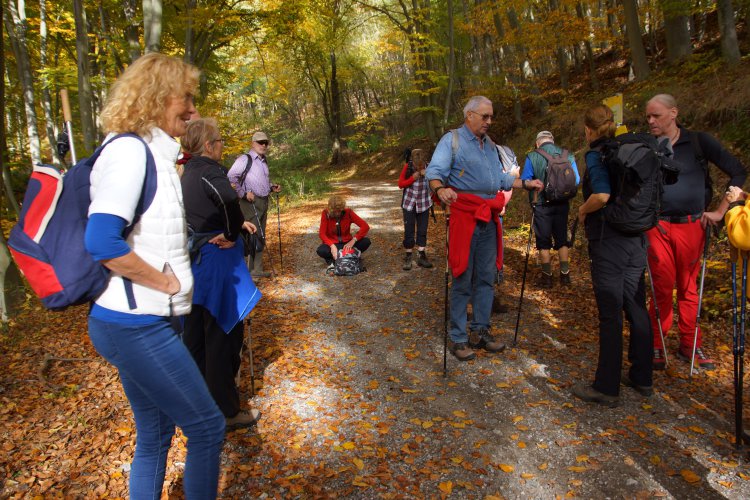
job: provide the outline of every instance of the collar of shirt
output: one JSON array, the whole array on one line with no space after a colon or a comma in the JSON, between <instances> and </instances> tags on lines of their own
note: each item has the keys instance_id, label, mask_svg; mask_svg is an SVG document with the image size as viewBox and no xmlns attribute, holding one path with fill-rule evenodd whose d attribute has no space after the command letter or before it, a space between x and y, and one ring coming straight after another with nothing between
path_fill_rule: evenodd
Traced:
<instances>
[{"instance_id":1,"label":"collar of shirt","mask_svg":"<svg viewBox=\"0 0 750 500\"><path fill-rule=\"evenodd\" d=\"M249 153L250 157L254 160L252 161L258 161L265 162L266 160L265 156L262 156L253 150L252 149Z\"/></svg>"}]
</instances>

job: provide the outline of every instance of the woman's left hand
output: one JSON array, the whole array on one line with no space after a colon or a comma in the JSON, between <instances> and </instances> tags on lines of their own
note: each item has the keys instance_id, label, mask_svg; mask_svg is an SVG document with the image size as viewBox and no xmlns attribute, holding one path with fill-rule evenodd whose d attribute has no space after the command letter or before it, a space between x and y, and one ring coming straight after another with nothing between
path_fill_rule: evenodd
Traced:
<instances>
[{"instance_id":1,"label":"woman's left hand","mask_svg":"<svg viewBox=\"0 0 750 500\"><path fill-rule=\"evenodd\" d=\"M356 242L356 238L354 238L348 242L344 245L344 248L350 249L353 248L353 247Z\"/></svg>"},{"instance_id":2,"label":"woman's left hand","mask_svg":"<svg viewBox=\"0 0 750 500\"><path fill-rule=\"evenodd\" d=\"M230 241L225 238L223 234L219 234L207 242L216 245L221 249L227 249L232 248L235 244L235 242Z\"/></svg>"}]
</instances>

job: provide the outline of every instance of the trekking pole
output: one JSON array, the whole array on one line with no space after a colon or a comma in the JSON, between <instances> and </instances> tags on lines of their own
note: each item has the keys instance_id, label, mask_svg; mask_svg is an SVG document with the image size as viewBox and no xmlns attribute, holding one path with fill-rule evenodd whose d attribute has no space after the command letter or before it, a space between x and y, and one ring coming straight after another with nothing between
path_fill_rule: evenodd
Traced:
<instances>
[{"instance_id":1,"label":"trekking pole","mask_svg":"<svg viewBox=\"0 0 750 500\"><path fill-rule=\"evenodd\" d=\"M654 305L655 315L664 354L665 368L668 366L668 357L663 330L661 322L660 313L658 304L655 293L655 288L649 262L647 257L646 264L646 268L648 273L653 305Z\"/></svg>"},{"instance_id":2,"label":"trekking pole","mask_svg":"<svg viewBox=\"0 0 750 500\"><path fill-rule=\"evenodd\" d=\"M65 126L69 140L69 144L72 162L71 164L74 165L77 163L77 157L74 144L72 124L72 117L67 89L60 89L60 95L62 104Z\"/></svg>"},{"instance_id":3,"label":"trekking pole","mask_svg":"<svg viewBox=\"0 0 750 500\"><path fill-rule=\"evenodd\" d=\"M747 293L746 294L748 267L748 252L742 251L742 289L740 293L740 318L738 348L738 371L736 379L737 381L737 396L735 402L736 424L736 446L741 447L745 438L743 430L743 404L744 364L745 330Z\"/></svg>"},{"instance_id":4,"label":"trekking pole","mask_svg":"<svg viewBox=\"0 0 750 500\"><path fill-rule=\"evenodd\" d=\"M276 192L277 216L278 240L279 245L280 265L279 273L281 273L283 266L283 260L282 243L281 238L280 215L280 201L279 194L280 193Z\"/></svg>"},{"instance_id":5,"label":"trekking pole","mask_svg":"<svg viewBox=\"0 0 750 500\"><path fill-rule=\"evenodd\" d=\"M254 202L251 202L256 220L257 224L257 230L260 234L263 245L263 251L266 247L266 237L261 224ZM268 253L269 261L271 266L271 270L274 275L276 274L271 255Z\"/></svg>"},{"instance_id":6,"label":"trekking pole","mask_svg":"<svg viewBox=\"0 0 750 500\"><path fill-rule=\"evenodd\" d=\"M530 255L530 251L533 228L537 198L537 193L535 192L533 201L531 205L532 212L529 231L529 236L528 236L524 269L522 277L522 284L521 288L518 308L513 342L514 347L517 343L517 339L520 321L524 293L528 266Z\"/></svg>"},{"instance_id":7,"label":"trekking pole","mask_svg":"<svg viewBox=\"0 0 750 500\"><path fill-rule=\"evenodd\" d=\"M738 305L737 296L737 278L736 274L737 268L738 252L735 247L730 247L731 270L732 276L732 341L733 363L733 374L735 407L735 446L738 450L741 446L742 419L740 415L742 407L742 399L740 395L739 364L739 333L737 309Z\"/></svg>"},{"instance_id":8,"label":"trekking pole","mask_svg":"<svg viewBox=\"0 0 750 500\"><path fill-rule=\"evenodd\" d=\"M251 397L255 397L254 386L254 359L252 345L252 337L251 318L248 318L247 321L248 333L247 338L247 342L242 345L246 345L249 352L250 367L251 387L250 391Z\"/></svg>"},{"instance_id":9,"label":"trekking pole","mask_svg":"<svg viewBox=\"0 0 750 500\"><path fill-rule=\"evenodd\" d=\"M450 316L449 305L449 291L448 291L450 267L449 262L449 235L450 207L446 205L444 210L446 225L445 250L445 256L444 291L444 317L443 368L443 376L447 378L447 354Z\"/></svg>"},{"instance_id":10,"label":"trekking pole","mask_svg":"<svg viewBox=\"0 0 750 500\"><path fill-rule=\"evenodd\" d=\"M698 306L697 310L693 344L689 377L692 378L694 367L695 358L701 313L702 299L705 279L707 255L710 243L711 228L710 224L706 224L705 233L705 238L700 281Z\"/></svg>"}]
</instances>

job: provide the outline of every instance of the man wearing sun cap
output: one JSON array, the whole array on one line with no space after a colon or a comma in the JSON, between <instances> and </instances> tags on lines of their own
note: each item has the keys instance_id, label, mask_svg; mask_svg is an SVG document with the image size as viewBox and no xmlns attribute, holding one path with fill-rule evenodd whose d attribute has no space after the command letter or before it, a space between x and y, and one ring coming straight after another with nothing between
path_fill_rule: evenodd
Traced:
<instances>
[{"instance_id":1,"label":"man wearing sun cap","mask_svg":"<svg viewBox=\"0 0 750 500\"><path fill-rule=\"evenodd\" d=\"M565 286L570 285L569 266L568 216L570 206L569 199L552 201L546 199L544 189L539 194L534 211L534 225L533 229L536 237L536 247L539 252L542 272L539 281L539 286L543 288L551 288L553 284L551 257L551 248L557 250L560 264L560 283ZM550 131L544 130L537 134L535 144L536 149L530 152L527 156L521 177L522 180L538 179L547 184L548 159L544 155L551 157L562 155L566 150L555 144L553 135ZM576 186L581 182L573 154L567 153L569 162L575 174ZM532 195L529 200L533 203Z\"/></svg>"},{"instance_id":2,"label":"man wearing sun cap","mask_svg":"<svg viewBox=\"0 0 750 500\"><path fill-rule=\"evenodd\" d=\"M266 224L270 193L281 191L280 185L271 183L266 156L269 145L269 138L263 131L256 131L252 136L252 143L250 151L239 156L234 163L228 173L228 178L240 198L240 204L245 220L249 221L256 225L262 238L266 242ZM259 251L254 256L251 268L251 273L254 278L269 277L270 273L264 271L262 258L263 252Z\"/></svg>"}]
</instances>

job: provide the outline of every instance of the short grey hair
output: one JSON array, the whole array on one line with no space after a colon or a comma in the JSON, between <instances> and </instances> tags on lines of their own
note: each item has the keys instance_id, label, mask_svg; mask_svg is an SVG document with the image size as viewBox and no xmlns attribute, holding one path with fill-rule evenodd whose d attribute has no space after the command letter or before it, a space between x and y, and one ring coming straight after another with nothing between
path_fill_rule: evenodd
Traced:
<instances>
[{"instance_id":1,"label":"short grey hair","mask_svg":"<svg viewBox=\"0 0 750 500\"><path fill-rule=\"evenodd\" d=\"M663 105L669 109L677 108L677 102L673 95L668 94L664 93L662 94L658 94L653 97L649 100L649 103L653 102L657 102Z\"/></svg>"},{"instance_id":2,"label":"short grey hair","mask_svg":"<svg viewBox=\"0 0 750 500\"><path fill-rule=\"evenodd\" d=\"M492 101L485 97L480 95L478 95L470 98L466 104L463 109L464 118L466 119L468 117L468 113L473 111L474 112L478 109L480 105L485 104L492 105Z\"/></svg>"}]
</instances>

